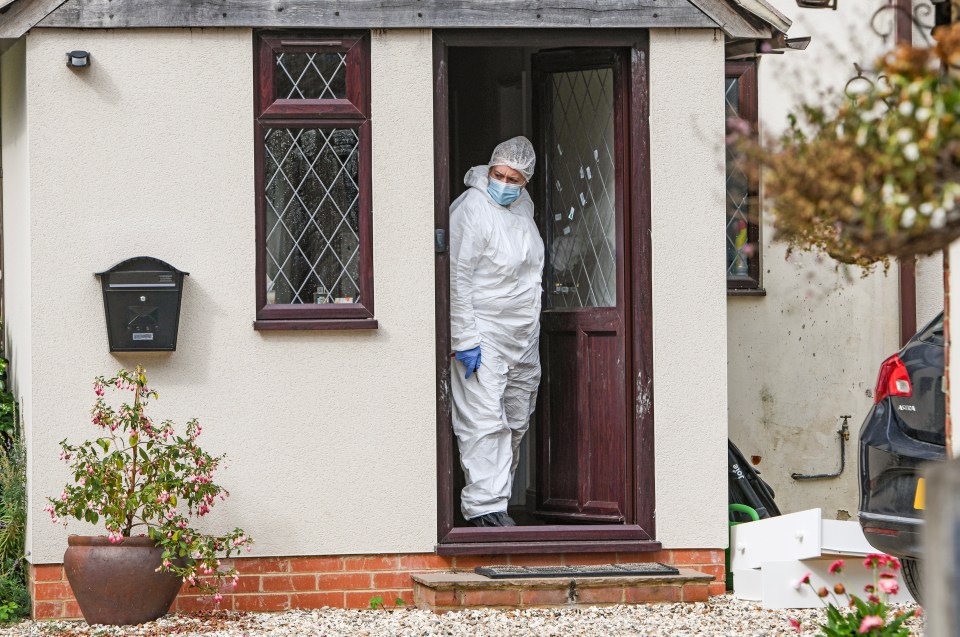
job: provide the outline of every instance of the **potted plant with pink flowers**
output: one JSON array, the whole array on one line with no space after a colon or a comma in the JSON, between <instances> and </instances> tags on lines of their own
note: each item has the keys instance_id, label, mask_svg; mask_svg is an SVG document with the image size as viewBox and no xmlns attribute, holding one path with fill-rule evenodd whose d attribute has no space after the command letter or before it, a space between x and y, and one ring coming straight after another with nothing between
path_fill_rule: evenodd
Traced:
<instances>
[{"instance_id":1,"label":"potted plant with pink flowers","mask_svg":"<svg viewBox=\"0 0 960 637\"><path fill-rule=\"evenodd\" d=\"M191 518L206 516L215 504L230 494L212 480L225 456L213 456L196 444L202 428L194 418L187 423L185 435L178 434L172 421L156 422L146 414L147 401L158 399L158 393L148 386L144 370L138 366L135 371L120 370L113 378L98 377L94 383L96 401L90 416L99 436L76 445L62 440L60 459L68 463L74 479L46 508L55 522L72 518L104 526L107 536L69 536L63 566L84 618L91 624L137 624L156 619L167 612L184 582L220 600L220 588L226 582L237 582L237 570L220 561L251 547L252 540L239 527L224 535L204 534L191 526ZM107 391L123 393L133 398L114 406L106 398Z\"/></svg>"},{"instance_id":2,"label":"potted plant with pink flowers","mask_svg":"<svg viewBox=\"0 0 960 637\"><path fill-rule=\"evenodd\" d=\"M799 584L809 586L821 599L827 611L827 622L820 625L819 637L833 637L866 635L870 637L909 637L909 629L903 624L919 612L915 610L904 611L891 608L888 603L889 597L899 592L897 573L902 566L897 558L882 554L868 554L863 564L873 572L873 583L866 585L863 597L848 592L844 583L838 582L831 590L824 586L818 589L814 588L808 572L801 580ZM830 574L841 575L845 564L844 560L840 559L833 562L829 568ZM801 623L794 618L789 621L799 633L802 628Z\"/></svg>"}]
</instances>

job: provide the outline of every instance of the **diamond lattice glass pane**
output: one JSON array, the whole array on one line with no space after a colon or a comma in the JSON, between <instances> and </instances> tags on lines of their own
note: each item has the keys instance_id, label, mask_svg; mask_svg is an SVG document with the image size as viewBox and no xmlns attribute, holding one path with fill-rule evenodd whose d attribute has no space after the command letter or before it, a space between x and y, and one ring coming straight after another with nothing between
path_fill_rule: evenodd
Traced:
<instances>
[{"instance_id":1,"label":"diamond lattice glass pane","mask_svg":"<svg viewBox=\"0 0 960 637\"><path fill-rule=\"evenodd\" d=\"M287 52L275 55L276 66L275 73L276 97L280 99L344 99L346 95L346 53L293 53Z\"/></svg>"},{"instance_id":2,"label":"diamond lattice glass pane","mask_svg":"<svg viewBox=\"0 0 960 637\"><path fill-rule=\"evenodd\" d=\"M739 117L740 113L740 82L739 78L726 78L725 97L726 117Z\"/></svg>"},{"instance_id":3,"label":"diamond lattice glass pane","mask_svg":"<svg viewBox=\"0 0 960 637\"><path fill-rule=\"evenodd\" d=\"M555 308L586 307L608 307L616 305L616 225L614 153L613 75L612 69L593 69L550 74L547 89L552 115L548 123L547 180L549 191L547 216L548 226L547 241L551 267L548 280L549 304Z\"/></svg>"},{"instance_id":4,"label":"diamond lattice glass pane","mask_svg":"<svg viewBox=\"0 0 960 637\"><path fill-rule=\"evenodd\" d=\"M290 304L315 304L343 302L360 303L359 274L359 138L355 129L300 129L276 128L265 132L265 182L267 286L267 303Z\"/></svg>"},{"instance_id":5,"label":"diamond lattice glass pane","mask_svg":"<svg viewBox=\"0 0 960 637\"><path fill-rule=\"evenodd\" d=\"M737 166L737 158L731 146L728 146L726 156L726 213L727 217L726 232L726 275L731 276L749 276L750 257L747 253L749 200L748 178ZM740 78L728 78L726 82L725 101L726 117L731 118L740 117Z\"/></svg>"}]
</instances>

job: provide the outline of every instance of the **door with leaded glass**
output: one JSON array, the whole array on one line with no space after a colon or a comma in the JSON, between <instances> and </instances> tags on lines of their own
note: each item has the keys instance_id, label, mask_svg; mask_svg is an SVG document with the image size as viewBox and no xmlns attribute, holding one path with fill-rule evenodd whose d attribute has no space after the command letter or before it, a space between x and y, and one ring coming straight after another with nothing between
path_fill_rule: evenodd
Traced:
<instances>
[{"instance_id":1,"label":"door with leaded glass","mask_svg":"<svg viewBox=\"0 0 960 637\"><path fill-rule=\"evenodd\" d=\"M535 105L540 181L538 217L547 252L541 332L542 379L537 415L538 477L536 514L558 523L624 523L631 519L632 443L626 382L631 377L629 347L631 313L625 205L629 202L627 158L622 140L626 139L627 95L622 85L627 63L618 49L583 49L542 53L534 56Z\"/></svg>"}]
</instances>

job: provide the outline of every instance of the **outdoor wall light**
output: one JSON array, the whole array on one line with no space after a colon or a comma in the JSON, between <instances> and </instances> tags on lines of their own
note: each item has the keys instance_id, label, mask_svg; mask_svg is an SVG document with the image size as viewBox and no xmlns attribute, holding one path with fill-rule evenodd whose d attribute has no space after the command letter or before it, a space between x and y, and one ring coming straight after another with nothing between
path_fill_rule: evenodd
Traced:
<instances>
[{"instance_id":1,"label":"outdoor wall light","mask_svg":"<svg viewBox=\"0 0 960 637\"><path fill-rule=\"evenodd\" d=\"M73 68L82 68L90 66L90 55L87 51L79 50L67 52L67 66Z\"/></svg>"},{"instance_id":2,"label":"outdoor wall light","mask_svg":"<svg viewBox=\"0 0 960 637\"><path fill-rule=\"evenodd\" d=\"M796 4L801 8L828 9L837 10L837 4L836 0L796 0Z\"/></svg>"}]
</instances>

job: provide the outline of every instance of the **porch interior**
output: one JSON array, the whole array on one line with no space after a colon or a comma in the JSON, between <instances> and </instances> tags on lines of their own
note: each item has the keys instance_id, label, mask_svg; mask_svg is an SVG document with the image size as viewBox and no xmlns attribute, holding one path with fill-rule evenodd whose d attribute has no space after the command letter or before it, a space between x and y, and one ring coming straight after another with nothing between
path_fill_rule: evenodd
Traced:
<instances>
[{"instance_id":1,"label":"porch interior","mask_svg":"<svg viewBox=\"0 0 960 637\"><path fill-rule=\"evenodd\" d=\"M451 201L465 192L464 176L471 167L488 163L492 149L503 140L520 135L533 139L531 68L532 57L539 49L519 47L451 47L449 58L449 124ZM538 526L550 523L534 515L533 508L536 498L536 428L534 415L530 428L521 445L521 455L508 512L519 526ZM454 523L456 527L471 527L460 511L459 495L465 483L462 467L456 462L454 473ZM459 458L459 451L454 440L453 458Z\"/></svg>"}]
</instances>

